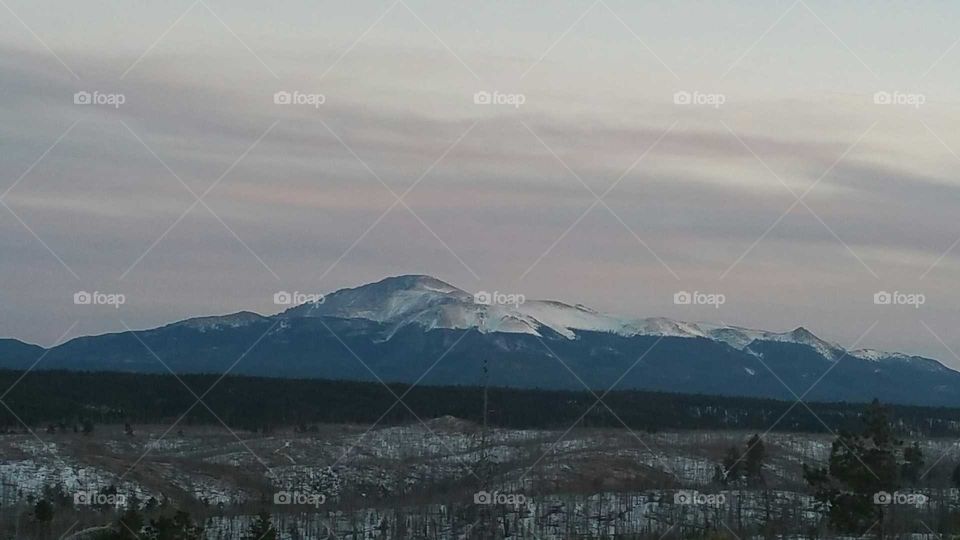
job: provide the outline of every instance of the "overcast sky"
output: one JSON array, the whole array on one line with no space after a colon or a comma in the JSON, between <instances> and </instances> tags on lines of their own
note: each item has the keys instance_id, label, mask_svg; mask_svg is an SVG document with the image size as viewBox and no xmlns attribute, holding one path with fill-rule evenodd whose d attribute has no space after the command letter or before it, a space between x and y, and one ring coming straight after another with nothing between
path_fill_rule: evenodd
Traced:
<instances>
[{"instance_id":1,"label":"overcast sky","mask_svg":"<svg viewBox=\"0 0 960 540\"><path fill-rule=\"evenodd\" d=\"M324 292L404 273L429 273L467 290L496 290L580 303L617 314L712 321L781 331L801 326L843 345L926 354L958 367L960 305L960 219L959 53L956 6L942 2L897 3L800 1L643 3L615 0L480 2L421 1L259 2L217 0L89 3L3 0L0 17L0 334L44 345L79 335L151 327L191 316L239 311L278 312L271 295L278 290ZM682 290L725 294L721 307L674 305L673 294ZM78 290L125 294L122 307L73 305ZM877 291L924 294L924 305L875 305ZM275 92L299 93L323 104L276 104ZM75 104L76 92L88 92L105 103ZM476 93L487 92L505 103L476 104Z\"/></svg>"}]
</instances>

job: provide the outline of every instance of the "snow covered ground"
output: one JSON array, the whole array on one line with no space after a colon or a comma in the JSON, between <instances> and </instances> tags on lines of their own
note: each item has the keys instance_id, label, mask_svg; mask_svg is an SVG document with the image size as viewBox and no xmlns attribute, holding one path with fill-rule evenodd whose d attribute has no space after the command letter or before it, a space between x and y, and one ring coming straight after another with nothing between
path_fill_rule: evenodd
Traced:
<instances>
[{"instance_id":1,"label":"snow covered ground","mask_svg":"<svg viewBox=\"0 0 960 540\"><path fill-rule=\"evenodd\" d=\"M634 433L623 430L574 429L569 431L493 429L484 436L479 427L452 417L406 426L320 426L306 434L286 430L268 434L235 433L222 428L190 427L164 435L166 426L137 426L133 436L125 435L121 427L101 426L90 436L72 433L0 434L0 509L21 508L46 493L116 493L138 498L142 505L151 498L200 509L210 538L230 538L246 527L257 510L266 507L285 536L295 528L303 538L321 538L328 532L360 538L383 538L403 528L414 537L453 538L478 533L470 529L492 519L516 538L563 538L583 535L648 534L674 527L695 529L709 523L742 526L779 516L797 526L811 526L818 518L801 477L802 464L821 463L829 453L831 435L768 433L764 438L768 456L764 472L769 491L725 490L712 483L714 469L730 446L742 447L750 432L692 432ZM504 496L522 495L522 504L475 505L474 494L483 486ZM923 447L931 461L953 449L954 440L930 440ZM675 497L695 492L721 504L686 504ZM91 507L89 519L95 524L98 515ZM276 502L286 494L291 503Z\"/></svg>"}]
</instances>

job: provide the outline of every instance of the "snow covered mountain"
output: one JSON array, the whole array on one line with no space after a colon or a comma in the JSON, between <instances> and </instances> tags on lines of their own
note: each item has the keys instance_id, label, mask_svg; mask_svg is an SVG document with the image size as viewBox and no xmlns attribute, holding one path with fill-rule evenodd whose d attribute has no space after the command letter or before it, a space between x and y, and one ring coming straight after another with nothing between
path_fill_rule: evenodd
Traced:
<instances>
[{"instance_id":1,"label":"snow covered mountain","mask_svg":"<svg viewBox=\"0 0 960 540\"><path fill-rule=\"evenodd\" d=\"M326 296L323 302L308 303L291 308L279 316L288 318L317 317L362 318L389 326L389 335L405 326L416 325L426 329L475 329L483 333L520 333L543 337L544 331L549 330L568 339L574 339L583 331L610 333L625 337L654 336L710 339L723 342L739 350L746 350L754 340L794 343L811 347L828 359L836 360L846 352L841 346L822 340L804 328L781 333L704 323L683 322L661 317L643 318L627 318L601 313L582 305L572 305L552 300L522 300L513 304L486 302L481 298L431 276L421 275L406 275L387 278L375 283L337 291Z\"/></svg>"},{"instance_id":2,"label":"snow covered mountain","mask_svg":"<svg viewBox=\"0 0 960 540\"><path fill-rule=\"evenodd\" d=\"M498 294L474 294L430 276L408 275L336 291L269 317L250 312L188 319L153 329L76 338L48 350L10 340L0 340L0 369L52 369L165 373L222 373L276 377L374 381L439 385L476 385L485 380L496 386L553 389L636 389L796 400L799 394L809 401L868 401L876 397L894 403L960 406L960 374L933 359L869 350L847 351L801 327L784 333L662 318L631 318L602 313L584 306Z\"/></svg>"}]
</instances>

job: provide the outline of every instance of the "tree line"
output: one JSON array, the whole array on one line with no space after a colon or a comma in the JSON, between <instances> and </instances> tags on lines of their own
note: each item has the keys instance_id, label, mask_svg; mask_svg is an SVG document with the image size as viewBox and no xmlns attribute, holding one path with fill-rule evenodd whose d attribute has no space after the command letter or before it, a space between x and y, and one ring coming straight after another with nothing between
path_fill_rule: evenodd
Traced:
<instances>
[{"instance_id":1,"label":"tree line","mask_svg":"<svg viewBox=\"0 0 960 540\"><path fill-rule=\"evenodd\" d=\"M372 423L389 409L381 424L401 424L448 415L481 423L482 419L483 388L476 387L428 387L364 382L207 375L171 375L45 371L30 372L0 371L0 386L12 389L3 400L8 408L0 408L0 430L22 431L24 422L34 431L91 433L97 424L126 424L129 432L135 424L170 423L189 409L180 426L220 424L204 406L194 406L199 395L231 428L258 431L293 426L304 431L325 423ZM612 391L603 398L608 408L594 405L596 396L588 392L490 388L488 422L494 426L513 428L564 428L589 410L580 423L585 427L624 427L620 420L633 430L707 429L771 430L786 432L820 432L858 429L860 405L844 403L809 403L811 412L790 402L765 399L639 391ZM893 427L899 432L936 437L960 435L960 409L893 405L888 408ZM406 406L395 403L401 395Z\"/></svg>"}]
</instances>

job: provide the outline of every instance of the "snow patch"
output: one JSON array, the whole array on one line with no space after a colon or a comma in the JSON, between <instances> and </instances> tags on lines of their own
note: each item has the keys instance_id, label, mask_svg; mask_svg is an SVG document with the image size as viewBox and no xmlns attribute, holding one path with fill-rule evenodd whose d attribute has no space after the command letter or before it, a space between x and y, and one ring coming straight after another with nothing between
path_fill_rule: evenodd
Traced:
<instances>
[{"instance_id":1,"label":"snow patch","mask_svg":"<svg viewBox=\"0 0 960 540\"><path fill-rule=\"evenodd\" d=\"M662 318L626 318L599 312L582 305L572 305L550 300L529 300L518 305L477 304L472 294L431 276L408 275L387 278L378 282L353 288L342 289L325 296L324 303L309 303L294 307L278 315L282 318L330 316L344 318L361 318L385 324L388 328L386 340L400 329L413 324L427 330L440 329L477 330L483 333L525 334L541 337L547 329L568 339L576 339L578 331L603 332L627 337L650 336L711 339L756 356L749 346L757 340L799 344L811 347L828 360L837 361L848 353L838 345L821 339L802 327L786 332L775 332L707 323L694 323ZM909 357L875 351L861 350L853 353L856 357L871 360Z\"/></svg>"}]
</instances>

